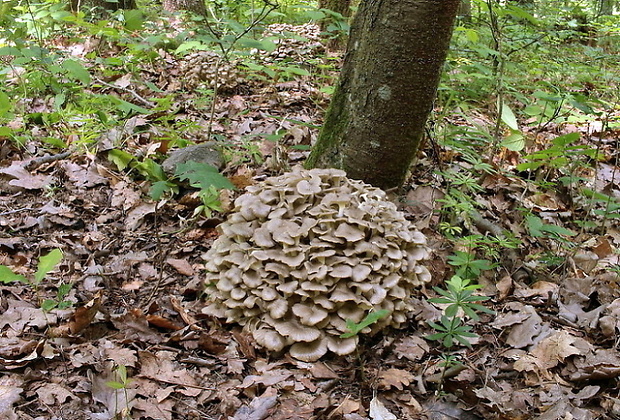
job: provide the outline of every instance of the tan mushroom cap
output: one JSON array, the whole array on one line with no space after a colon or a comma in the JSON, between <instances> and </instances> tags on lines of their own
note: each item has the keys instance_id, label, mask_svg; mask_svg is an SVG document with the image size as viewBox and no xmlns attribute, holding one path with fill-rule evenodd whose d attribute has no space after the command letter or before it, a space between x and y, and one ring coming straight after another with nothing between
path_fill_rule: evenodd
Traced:
<instances>
[{"instance_id":1,"label":"tan mushroom cap","mask_svg":"<svg viewBox=\"0 0 620 420\"><path fill-rule=\"evenodd\" d=\"M280 351L287 345L287 340L275 331L271 329L264 328L260 328L252 332L253 337L259 345L273 351Z\"/></svg>"},{"instance_id":2,"label":"tan mushroom cap","mask_svg":"<svg viewBox=\"0 0 620 420\"><path fill-rule=\"evenodd\" d=\"M267 321L280 335L289 338L295 342L310 342L318 339L321 335L320 331L316 328L309 327L303 325L295 319L281 320L276 320L272 319Z\"/></svg>"},{"instance_id":3,"label":"tan mushroom cap","mask_svg":"<svg viewBox=\"0 0 620 420\"><path fill-rule=\"evenodd\" d=\"M327 344L325 339L321 338L311 342L299 342L292 345L289 351L290 355L295 358L302 361L307 362L311 362L316 361L326 354L328 349Z\"/></svg>"},{"instance_id":4,"label":"tan mushroom cap","mask_svg":"<svg viewBox=\"0 0 620 420\"><path fill-rule=\"evenodd\" d=\"M328 317L329 313L325 310L318 306L312 304L306 303L300 303L293 305L292 310L294 314L298 317L301 323L307 326L313 326L323 321Z\"/></svg>"}]
</instances>

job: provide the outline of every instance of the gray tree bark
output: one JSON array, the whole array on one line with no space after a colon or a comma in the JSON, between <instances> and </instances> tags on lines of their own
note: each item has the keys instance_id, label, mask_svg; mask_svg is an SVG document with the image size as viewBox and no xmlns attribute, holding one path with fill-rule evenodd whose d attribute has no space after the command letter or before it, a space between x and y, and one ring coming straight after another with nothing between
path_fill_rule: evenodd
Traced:
<instances>
[{"instance_id":1,"label":"gray tree bark","mask_svg":"<svg viewBox=\"0 0 620 420\"><path fill-rule=\"evenodd\" d=\"M171 12L175 12L183 10L190 11L196 14L204 16L206 15L206 8L204 0L163 0L162 5L164 10Z\"/></svg>"},{"instance_id":2,"label":"gray tree bark","mask_svg":"<svg viewBox=\"0 0 620 420\"><path fill-rule=\"evenodd\" d=\"M354 20L342 71L317 142L306 163L306 167L333 167L344 169L351 178L363 180L373 185L386 189L401 185L404 181L409 167L416 154L424 132L425 123L434 101L443 63L447 53L460 0L367 0L362 2Z\"/></svg>"}]
</instances>

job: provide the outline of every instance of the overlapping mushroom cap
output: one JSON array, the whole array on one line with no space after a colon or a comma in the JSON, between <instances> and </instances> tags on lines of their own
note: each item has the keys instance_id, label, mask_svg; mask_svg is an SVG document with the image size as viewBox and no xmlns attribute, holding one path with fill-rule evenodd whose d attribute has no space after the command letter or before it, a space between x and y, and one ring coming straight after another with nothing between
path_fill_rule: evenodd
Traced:
<instances>
[{"instance_id":1,"label":"overlapping mushroom cap","mask_svg":"<svg viewBox=\"0 0 620 420\"><path fill-rule=\"evenodd\" d=\"M373 334L388 325L398 328L404 324L411 309L409 297L430 280L431 274L421 263L428 255L425 236L414 228L386 197L384 192L361 182L348 179L343 171L332 169L296 169L289 173L268 179L259 185L250 187L235 202L235 207L228 220L220 225L221 235L206 254L206 283L210 304L205 308L205 312L242 325L251 332L257 343L270 350L279 351L289 347L291 356L304 361L314 361L330 351L339 355L353 353L358 337L343 339L339 336L347 331L346 320L361 321L370 310L387 309L391 314L361 332Z\"/></svg>"}]
</instances>

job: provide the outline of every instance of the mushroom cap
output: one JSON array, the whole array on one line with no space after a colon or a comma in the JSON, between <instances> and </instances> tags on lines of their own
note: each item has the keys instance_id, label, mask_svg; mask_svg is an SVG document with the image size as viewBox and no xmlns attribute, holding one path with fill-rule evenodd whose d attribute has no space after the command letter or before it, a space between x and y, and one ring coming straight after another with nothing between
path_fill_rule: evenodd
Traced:
<instances>
[{"instance_id":1,"label":"mushroom cap","mask_svg":"<svg viewBox=\"0 0 620 420\"><path fill-rule=\"evenodd\" d=\"M320 331L316 328L305 326L303 325L295 319L281 320L275 320L271 319L270 325L282 336L289 338L295 342L310 342L318 339L321 335Z\"/></svg>"},{"instance_id":2,"label":"mushroom cap","mask_svg":"<svg viewBox=\"0 0 620 420\"><path fill-rule=\"evenodd\" d=\"M311 342L299 342L292 345L289 351L290 355L295 358L302 361L307 362L311 362L316 361L326 354L328 349L327 344L325 339L321 338Z\"/></svg>"},{"instance_id":3,"label":"mushroom cap","mask_svg":"<svg viewBox=\"0 0 620 420\"><path fill-rule=\"evenodd\" d=\"M265 328L261 328L256 330L252 334L253 338L255 339L257 343L266 348L273 351L280 351L284 348L287 343L286 339L272 329Z\"/></svg>"}]
</instances>

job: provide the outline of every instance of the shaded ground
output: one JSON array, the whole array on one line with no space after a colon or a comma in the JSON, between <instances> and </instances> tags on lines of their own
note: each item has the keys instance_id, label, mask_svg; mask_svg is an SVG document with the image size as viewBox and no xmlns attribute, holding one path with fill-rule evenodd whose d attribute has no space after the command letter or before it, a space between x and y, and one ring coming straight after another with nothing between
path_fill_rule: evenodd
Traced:
<instances>
[{"instance_id":1,"label":"shaded ground","mask_svg":"<svg viewBox=\"0 0 620 420\"><path fill-rule=\"evenodd\" d=\"M459 348L451 353L461 364L442 369L442 347L421 337L432 332L425 321L438 319L442 312L425 300L437 294L431 289L420 291L409 328L362 340L358 355L306 363L258 349L248 334L201 313L203 255L216 237L220 218L192 217L198 202L190 189L156 204L146 196L149 184L135 171L121 171L108 158L110 137L135 157L160 147L157 121L135 116L113 132L104 133L91 153L75 147L70 155L40 160L51 153L35 140L20 148L5 139L0 148L0 263L31 279L40 256L57 247L64 252L64 260L37 286L20 283L0 284L0 417L10 419L94 418L213 419L412 419L435 418L567 419L620 418L617 377L620 373L620 354L617 349L620 308L617 267L620 231L608 218L592 218L601 228L580 232L572 222L587 213L587 203L580 202L567 191L549 192L516 175L511 164L516 155L497 156L498 172L481 176L476 197L482 213L470 220L451 219L472 233L512 232L522 243L515 251L501 250L498 267L480 278L495 315L484 315L473 329L480 336L471 349ZM207 109L193 106L199 98L187 93L170 120L194 120L204 136L207 125L230 145L225 173L240 188L302 161L316 132L326 99L308 78L274 84L263 82L238 86L217 101L214 120ZM438 286L452 273L448 261L452 245L436 232L440 221L438 200L455 187L432 175L428 168L438 168L437 157L459 172L460 156L431 144L415 170L416 179L396 198L405 212L427 235L434 255L429 264ZM594 189L618 197L617 149L610 140L603 145L608 159L581 175L591 180ZM530 236L526 230L522 207L529 209L549 224L575 229L575 235L563 240ZM535 134L540 143L561 134L581 131L586 139L613 139L619 133L595 131L588 127L563 125ZM56 299L59 284L74 285L65 298L72 306L45 312L39 306L46 299ZM129 101L132 96L120 85L110 85ZM223 197L224 210L229 210L233 195ZM265 136L281 132L278 142L264 140ZM247 142L248 135L257 135L258 141ZM559 262L541 263L557 256ZM164 68L154 72L166 77Z\"/></svg>"}]
</instances>

